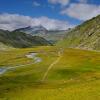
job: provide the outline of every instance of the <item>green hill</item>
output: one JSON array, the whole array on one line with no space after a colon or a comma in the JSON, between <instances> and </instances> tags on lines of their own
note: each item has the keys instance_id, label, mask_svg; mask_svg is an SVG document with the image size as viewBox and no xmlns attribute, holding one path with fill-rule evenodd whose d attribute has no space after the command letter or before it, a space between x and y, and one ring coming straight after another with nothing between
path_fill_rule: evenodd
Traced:
<instances>
[{"instance_id":1,"label":"green hill","mask_svg":"<svg viewBox=\"0 0 100 100\"><path fill-rule=\"evenodd\" d=\"M64 47L79 48L86 49L99 50L100 50L100 15L92 19L87 21L73 29L69 32L68 32L63 40L64 41L62 41L59 43L57 44Z\"/></svg>"},{"instance_id":2,"label":"green hill","mask_svg":"<svg viewBox=\"0 0 100 100\"><path fill-rule=\"evenodd\" d=\"M0 30L0 43L1 43L7 46L15 47L22 48L35 46L50 45L50 43L46 40L43 38L38 36L34 36L27 34L26 34L22 32L14 32L16 31L11 32L2 30Z\"/></svg>"}]
</instances>

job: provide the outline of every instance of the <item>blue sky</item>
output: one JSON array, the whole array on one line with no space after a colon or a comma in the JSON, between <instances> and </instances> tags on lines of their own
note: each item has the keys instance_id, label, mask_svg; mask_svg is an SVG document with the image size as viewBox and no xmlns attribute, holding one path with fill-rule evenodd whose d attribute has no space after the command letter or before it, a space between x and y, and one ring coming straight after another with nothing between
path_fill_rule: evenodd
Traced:
<instances>
[{"instance_id":1,"label":"blue sky","mask_svg":"<svg viewBox=\"0 0 100 100\"><path fill-rule=\"evenodd\" d=\"M66 29L70 27L74 27L74 26L79 24L87 20L100 14L100 0L0 0L0 28L5 29L12 30L16 28L24 27L29 25L32 26L38 25L41 24L48 29ZM20 22L20 19L23 19L23 21L21 20ZM46 23L47 21L47 25ZM30 18L27 18L28 17ZM27 22L24 22L25 21ZM59 24L61 25L58 25Z\"/></svg>"}]
</instances>

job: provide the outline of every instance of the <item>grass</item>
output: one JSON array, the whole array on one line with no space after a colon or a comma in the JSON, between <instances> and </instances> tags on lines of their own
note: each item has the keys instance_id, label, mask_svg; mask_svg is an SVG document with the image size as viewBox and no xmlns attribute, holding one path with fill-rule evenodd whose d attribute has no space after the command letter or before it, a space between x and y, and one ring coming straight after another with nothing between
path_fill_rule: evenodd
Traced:
<instances>
[{"instance_id":1,"label":"grass","mask_svg":"<svg viewBox=\"0 0 100 100\"><path fill-rule=\"evenodd\" d=\"M99 100L100 98L100 53L98 52L89 51L76 49L65 49L63 52L61 60L54 66L52 68L48 73L48 74L44 82L41 81L43 76L47 69L50 64L52 63L59 57L58 54L59 49L55 47L44 46L40 47L23 49L15 49L7 51L0 51L0 67L5 66L5 67L12 66L14 66L13 67L17 65L31 63L35 61L32 59L26 58L25 55L31 52L37 52L39 57L42 59L42 62L26 66L21 68L17 68L14 70L9 71L3 75L0 76L0 100Z\"/></svg>"}]
</instances>

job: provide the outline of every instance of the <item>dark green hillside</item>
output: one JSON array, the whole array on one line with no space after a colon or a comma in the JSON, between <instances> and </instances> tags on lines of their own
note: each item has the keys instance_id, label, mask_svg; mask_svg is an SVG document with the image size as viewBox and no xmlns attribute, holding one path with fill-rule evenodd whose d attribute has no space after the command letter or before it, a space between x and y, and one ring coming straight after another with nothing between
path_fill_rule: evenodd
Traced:
<instances>
[{"instance_id":1,"label":"dark green hillside","mask_svg":"<svg viewBox=\"0 0 100 100\"><path fill-rule=\"evenodd\" d=\"M8 46L11 46L21 48L29 47L34 46L51 45L50 44L50 43L43 38L38 36L34 36L27 34L26 34L22 32L12 32L1 30L0 31L0 42Z\"/></svg>"}]
</instances>

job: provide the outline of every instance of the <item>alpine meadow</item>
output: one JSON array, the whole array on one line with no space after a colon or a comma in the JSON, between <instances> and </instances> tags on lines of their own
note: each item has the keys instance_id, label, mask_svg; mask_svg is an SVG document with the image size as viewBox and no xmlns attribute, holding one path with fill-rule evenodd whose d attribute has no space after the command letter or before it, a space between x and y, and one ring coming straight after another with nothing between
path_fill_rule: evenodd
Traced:
<instances>
[{"instance_id":1,"label":"alpine meadow","mask_svg":"<svg viewBox=\"0 0 100 100\"><path fill-rule=\"evenodd\" d=\"M0 0L0 100L100 100L100 0L91 0L19 0L21 1L15 0Z\"/></svg>"}]
</instances>

